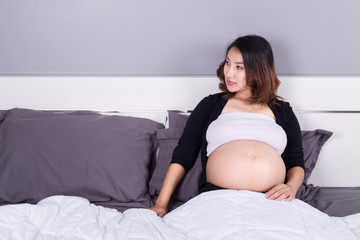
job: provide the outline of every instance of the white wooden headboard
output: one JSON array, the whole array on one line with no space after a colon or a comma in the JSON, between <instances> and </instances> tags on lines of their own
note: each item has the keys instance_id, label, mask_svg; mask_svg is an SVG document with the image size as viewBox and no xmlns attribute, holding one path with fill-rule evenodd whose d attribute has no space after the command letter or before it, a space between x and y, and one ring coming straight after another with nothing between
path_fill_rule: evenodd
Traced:
<instances>
[{"instance_id":1,"label":"white wooden headboard","mask_svg":"<svg viewBox=\"0 0 360 240\"><path fill-rule=\"evenodd\" d=\"M209 94L218 92L216 77L76 77L56 77L52 76L32 77L27 76L9 77L2 76L0 80L1 91L0 98L0 109L4 110L16 107L43 110L91 110L100 111L107 114L118 114L145 117L164 123L167 110L176 110L187 111L192 110L201 99ZM318 163L308 182L321 186L360 186L360 125L360 98L357 93L360 86L360 77L288 77L284 76L280 77L281 83L278 94L288 100L294 109L303 130L324 129L334 133L321 151Z\"/></svg>"}]
</instances>

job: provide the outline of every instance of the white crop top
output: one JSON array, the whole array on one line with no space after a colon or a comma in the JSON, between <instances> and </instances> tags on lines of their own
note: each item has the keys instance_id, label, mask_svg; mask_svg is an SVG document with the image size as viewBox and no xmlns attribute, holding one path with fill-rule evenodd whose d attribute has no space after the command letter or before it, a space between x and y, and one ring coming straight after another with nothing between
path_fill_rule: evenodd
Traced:
<instances>
[{"instance_id":1,"label":"white crop top","mask_svg":"<svg viewBox=\"0 0 360 240\"><path fill-rule=\"evenodd\" d=\"M209 125L206 135L206 139L208 143L207 148L207 157L217 148L222 145L231 141L243 139L261 141L271 146L281 155L287 145L287 139L286 134L282 127L277 124L273 118L264 114L243 112L229 112L221 115Z\"/></svg>"}]
</instances>

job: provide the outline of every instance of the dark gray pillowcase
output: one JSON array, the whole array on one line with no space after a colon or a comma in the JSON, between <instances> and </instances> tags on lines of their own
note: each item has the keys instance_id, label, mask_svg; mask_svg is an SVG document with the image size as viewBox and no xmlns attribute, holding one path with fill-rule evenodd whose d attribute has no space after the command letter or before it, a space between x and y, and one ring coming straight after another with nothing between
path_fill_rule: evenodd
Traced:
<instances>
[{"instance_id":1,"label":"dark gray pillowcase","mask_svg":"<svg viewBox=\"0 0 360 240\"><path fill-rule=\"evenodd\" d=\"M182 114L175 112L169 112L168 116L169 118L169 129L163 129L158 131L159 145L159 153L156 166L152 177L149 184L149 188L151 196L155 196L159 194L166 172L171 161L172 153L178 142L189 115ZM313 131L302 131L305 166L305 176L303 184L306 184L309 177L316 164L321 149L325 142L331 137L332 132L324 130L318 129ZM177 201L186 201L198 194L198 180L202 170L200 156L197 157L194 167L184 176L184 181L179 184L177 191L172 198Z\"/></svg>"},{"instance_id":2,"label":"dark gray pillowcase","mask_svg":"<svg viewBox=\"0 0 360 240\"><path fill-rule=\"evenodd\" d=\"M321 149L327 140L331 137L333 133L332 132L320 129L315 129L317 130L309 131L302 131L302 141L304 153L305 165L305 175L303 183L306 184L318 160L319 155Z\"/></svg>"},{"instance_id":3,"label":"dark gray pillowcase","mask_svg":"<svg viewBox=\"0 0 360 240\"><path fill-rule=\"evenodd\" d=\"M1 128L3 120L4 120L6 115L8 111L6 110L0 110L0 128Z\"/></svg>"},{"instance_id":4,"label":"dark gray pillowcase","mask_svg":"<svg viewBox=\"0 0 360 240\"><path fill-rule=\"evenodd\" d=\"M189 117L189 115L184 113L180 113L172 111L169 111L168 114L168 122L169 128L184 128L186 124Z\"/></svg>"},{"instance_id":5,"label":"dark gray pillowcase","mask_svg":"<svg viewBox=\"0 0 360 240\"><path fill-rule=\"evenodd\" d=\"M25 109L11 109L3 120L0 132L0 200L1 204L26 202L35 203L46 197L54 195L73 195L87 198L90 202L107 207L114 207L121 211L133 207L151 207L151 201L148 190L149 166L152 154L157 147L152 140L158 129L163 129L163 125L148 119L119 116L106 116L89 112L58 113L37 111Z\"/></svg>"}]
</instances>

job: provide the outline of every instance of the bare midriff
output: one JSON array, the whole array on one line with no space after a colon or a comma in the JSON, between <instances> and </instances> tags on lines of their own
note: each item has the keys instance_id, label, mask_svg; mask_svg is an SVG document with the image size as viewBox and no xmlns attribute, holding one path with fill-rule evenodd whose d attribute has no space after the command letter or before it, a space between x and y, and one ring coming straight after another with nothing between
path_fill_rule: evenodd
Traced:
<instances>
[{"instance_id":1,"label":"bare midriff","mask_svg":"<svg viewBox=\"0 0 360 240\"><path fill-rule=\"evenodd\" d=\"M263 192L267 191L276 185L284 182L286 173L285 165L279 153L272 147L260 141L248 140L236 140L227 143L220 146L212 152L208 159L206 167L206 172L207 182L211 183L222 188Z\"/></svg>"}]
</instances>

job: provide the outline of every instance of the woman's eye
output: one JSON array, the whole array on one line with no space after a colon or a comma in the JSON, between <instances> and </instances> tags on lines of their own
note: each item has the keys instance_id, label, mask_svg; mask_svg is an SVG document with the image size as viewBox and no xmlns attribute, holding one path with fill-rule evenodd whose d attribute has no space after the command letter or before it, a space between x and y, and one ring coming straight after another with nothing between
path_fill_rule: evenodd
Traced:
<instances>
[{"instance_id":1,"label":"woman's eye","mask_svg":"<svg viewBox=\"0 0 360 240\"><path fill-rule=\"evenodd\" d=\"M242 66L238 66L236 67L238 70L242 70L244 68Z\"/></svg>"},{"instance_id":2,"label":"woman's eye","mask_svg":"<svg viewBox=\"0 0 360 240\"><path fill-rule=\"evenodd\" d=\"M229 65L229 61L225 60L225 65Z\"/></svg>"}]
</instances>

